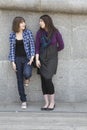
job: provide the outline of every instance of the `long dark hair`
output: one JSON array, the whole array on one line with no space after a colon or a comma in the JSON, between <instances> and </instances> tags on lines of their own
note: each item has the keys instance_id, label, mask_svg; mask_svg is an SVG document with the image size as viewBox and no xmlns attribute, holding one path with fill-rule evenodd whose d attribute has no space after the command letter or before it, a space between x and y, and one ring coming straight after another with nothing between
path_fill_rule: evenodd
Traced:
<instances>
[{"instance_id":1,"label":"long dark hair","mask_svg":"<svg viewBox=\"0 0 87 130\"><path fill-rule=\"evenodd\" d=\"M13 19L12 30L13 31L16 33L17 32L19 32L19 27L20 23L25 22L25 19L23 17L17 16L19 17L16 17Z\"/></svg>"},{"instance_id":2,"label":"long dark hair","mask_svg":"<svg viewBox=\"0 0 87 130\"><path fill-rule=\"evenodd\" d=\"M43 20L48 31L48 38L50 39L53 33L59 30L55 27L51 18L49 15L43 15L39 18ZM44 30L42 29L40 28L40 30Z\"/></svg>"}]
</instances>

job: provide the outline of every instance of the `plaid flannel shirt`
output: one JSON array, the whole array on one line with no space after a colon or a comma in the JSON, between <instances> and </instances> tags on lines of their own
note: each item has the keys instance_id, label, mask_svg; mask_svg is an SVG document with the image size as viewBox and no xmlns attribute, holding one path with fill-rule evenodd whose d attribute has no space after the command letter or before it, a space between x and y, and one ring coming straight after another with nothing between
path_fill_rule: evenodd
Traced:
<instances>
[{"instance_id":1,"label":"plaid flannel shirt","mask_svg":"<svg viewBox=\"0 0 87 130\"><path fill-rule=\"evenodd\" d=\"M24 48L28 59L30 60L31 56L34 56L35 54L35 48L34 39L31 31L27 29L25 29L23 33L23 38ZM16 40L16 35L13 31L10 35L9 39L10 45L9 59L11 62L15 62L15 54Z\"/></svg>"}]
</instances>

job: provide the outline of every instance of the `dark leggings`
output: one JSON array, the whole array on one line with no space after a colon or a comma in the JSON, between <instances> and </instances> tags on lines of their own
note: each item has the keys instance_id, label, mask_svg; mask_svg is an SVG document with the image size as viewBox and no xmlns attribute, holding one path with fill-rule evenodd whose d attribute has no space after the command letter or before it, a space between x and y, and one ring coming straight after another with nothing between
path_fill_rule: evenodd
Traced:
<instances>
[{"instance_id":1,"label":"dark leggings","mask_svg":"<svg viewBox=\"0 0 87 130\"><path fill-rule=\"evenodd\" d=\"M52 82L52 79L47 79L42 76L41 75L41 79L42 89L43 95L48 94L50 94L48 95L54 94L54 86Z\"/></svg>"}]
</instances>

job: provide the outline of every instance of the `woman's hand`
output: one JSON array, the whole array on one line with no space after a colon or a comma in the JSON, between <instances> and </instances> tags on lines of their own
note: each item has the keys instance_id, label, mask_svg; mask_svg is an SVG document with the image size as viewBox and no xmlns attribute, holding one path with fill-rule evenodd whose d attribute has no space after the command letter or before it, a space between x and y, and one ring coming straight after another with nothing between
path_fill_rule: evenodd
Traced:
<instances>
[{"instance_id":1,"label":"woman's hand","mask_svg":"<svg viewBox=\"0 0 87 130\"><path fill-rule=\"evenodd\" d=\"M40 59L39 61L37 58L36 63L36 65L39 69L41 66Z\"/></svg>"},{"instance_id":2,"label":"woman's hand","mask_svg":"<svg viewBox=\"0 0 87 130\"><path fill-rule=\"evenodd\" d=\"M30 65L31 65L34 59L34 57L33 55L28 63Z\"/></svg>"},{"instance_id":3,"label":"woman's hand","mask_svg":"<svg viewBox=\"0 0 87 130\"><path fill-rule=\"evenodd\" d=\"M16 70L16 66L15 62L12 62L12 67L15 72L18 70Z\"/></svg>"},{"instance_id":4,"label":"woman's hand","mask_svg":"<svg viewBox=\"0 0 87 130\"><path fill-rule=\"evenodd\" d=\"M36 65L39 69L41 66L41 64L39 58L39 54L36 54Z\"/></svg>"}]
</instances>

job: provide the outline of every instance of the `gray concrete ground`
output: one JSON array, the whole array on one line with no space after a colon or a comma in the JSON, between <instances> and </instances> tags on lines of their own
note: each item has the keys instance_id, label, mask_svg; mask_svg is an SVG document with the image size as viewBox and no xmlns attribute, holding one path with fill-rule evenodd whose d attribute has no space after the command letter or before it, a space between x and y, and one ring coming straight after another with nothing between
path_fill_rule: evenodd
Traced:
<instances>
[{"instance_id":1,"label":"gray concrete ground","mask_svg":"<svg viewBox=\"0 0 87 130\"><path fill-rule=\"evenodd\" d=\"M28 102L28 108L26 110L22 110L19 103L9 104L0 105L0 130L87 130L87 103L56 103L56 106L54 110L52 111L41 111L40 108L43 104L43 103L30 102L29 104Z\"/></svg>"},{"instance_id":2,"label":"gray concrete ground","mask_svg":"<svg viewBox=\"0 0 87 130\"><path fill-rule=\"evenodd\" d=\"M65 112L72 113L86 113L87 111L87 102L77 103L60 103L56 102L56 106L54 110L54 112L59 113L64 112L67 113ZM16 101L16 103L2 104L4 105L0 104L0 112L21 112L25 110L22 110L21 107L21 103L17 103ZM42 102L28 102L28 107L25 111L28 112L41 112L40 108L45 104Z\"/></svg>"}]
</instances>

